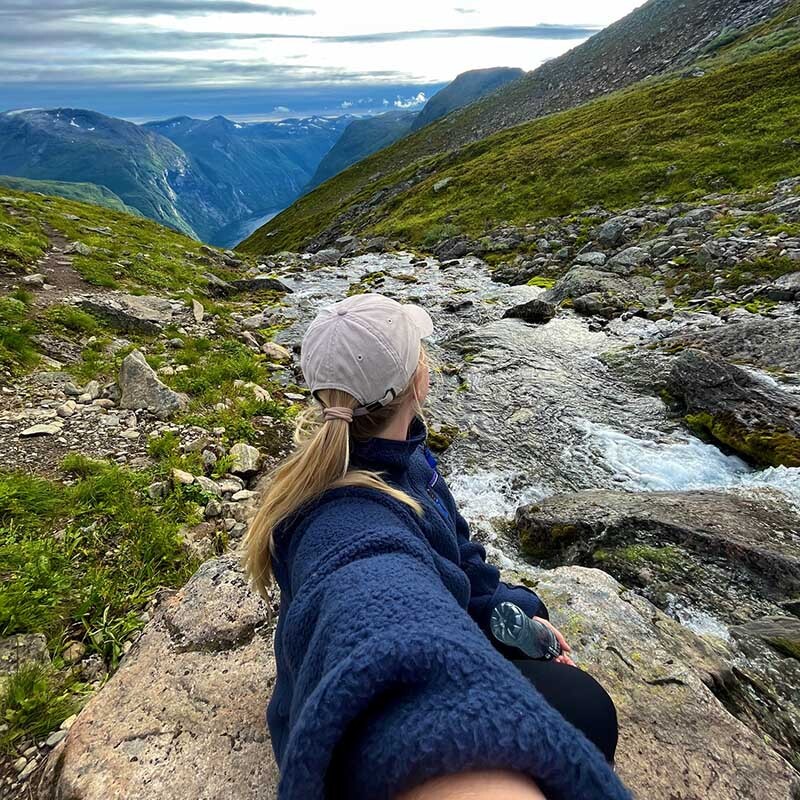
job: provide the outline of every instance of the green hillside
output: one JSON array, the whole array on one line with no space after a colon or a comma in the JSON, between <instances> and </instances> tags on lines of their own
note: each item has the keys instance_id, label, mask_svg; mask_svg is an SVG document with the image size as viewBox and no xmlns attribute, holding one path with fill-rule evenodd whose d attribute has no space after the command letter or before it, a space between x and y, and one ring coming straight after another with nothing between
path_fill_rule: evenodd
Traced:
<instances>
[{"instance_id":1,"label":"green hillside","mask_svg":"<svg viewBox=\"0 0 800 800\"><path fill-rule=\"evenodd\" d=\"M439 229L476 236L502 223L523 223L599 204L612 208L632 203L646 194L673 198L695 198L714 191L748 189L800 172L800 145L788 135L800 127L800 47L796 44L756 55L759 39L753 39L734 57L734 50L699 71L657 81L652 80L586 105L509 129L455 152L420 160L396 173L391 166L401 149L414 147L414 136L370 158L311 192L240 245L242 251L261 252L304 249L315 236L323 244L346 232L395 236L412 245L431 244ZM434 184L450 178L446 190L434 191Z\"/></svg>"},{"instance_id":2,"label":"green hillside","mask_svg":"<svg viewBox=\"0 0 800 800\"><path fill-rule=\"evenodd\" d=\"M103 186L90 183L36 180L0 175L0 186L25 192L36 192L92 204L110 209L139 216L138 210L126 205L117 195Z\"/></svg>"}]
</instances>

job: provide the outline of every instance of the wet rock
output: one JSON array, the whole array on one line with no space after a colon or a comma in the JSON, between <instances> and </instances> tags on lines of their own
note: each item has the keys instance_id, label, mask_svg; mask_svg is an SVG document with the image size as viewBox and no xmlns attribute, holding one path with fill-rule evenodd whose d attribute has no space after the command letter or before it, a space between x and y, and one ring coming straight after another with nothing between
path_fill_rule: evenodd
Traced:
<instances>
[{"instance_id":1,"label":"wet rock","mask_svg":"<svg viewBox=\"0 0 800 800\"><path fill-rule=\"evenodd\" d=\"M171 390L160 381L139 350L134 350L123 361L119 375L119 383L121 391L120 409L143 409L149 411L161 419L166 419L183 408L186 402L185 397Z\"/></svg>"},{"instance_id":2,"label":"wet rock","mask_svg":"<svg viewBox=\"0 0 800 800\"><path fill-rule=\"evenodd\" d=\"M325 265L334 266L339 264L343 255L339 250L332 248L328 249L324 249L312 254L311 257L310 262L315 265Z\"/></svg>"},{"instance_id":3,"label":"wet rock","mask_svg":"<svg viewBox=\"0 0 800 800\"><path fill-rule=\"evenodd\" d=\"M259 469L261 458L259 450L255 447L241 442L232 446L229 454L232 458L231 471L234 475L247 476L255 474Z\"/></svg>"},{"instance_id":4,"label":"wet rock","mask_svg":"<svg viewBox=\"0 0 800 800\"><path fill-rule=\"evenodd\" d=\"M670 395L684 405L686 423L695 431L728 447L757 465L800 467L800 400L778 386L699 350L686 350L674 361L667 385Z\"/></svg>"},{"instance_id":5,"label":"wet rock","mask_svg":"<svg viewBox=\"0 0 800 800\"><path fill-rule=\"evenodd\" d=\"M157 333L172 321L173 313L171 302L163 298L148 296L139 296L119 294L83 296L73 299L73 304L90 313L103 319L117 330L128 332Z\"/></svg>"},{"instance_id":6,"label":"wet rock","mask_svg":"<svg viewBox=\"0 0 800 800\"><path fill-rule=\"evenodd\" d=\"M731 632L736 636L746 635L755 636L763 640L780 652L790 657L800 660L800 619L793 616L772 616L753 620L742 625L732 628Z\"/></svg>"},{"instance_id":7,"label":"wet rock","mask_svg":"<svg viewBox=\"0 0 800 800\"><path fill-rule=\"evenodd\" d=\"M106 800L110 797L171 799L228 797L233 786L238 800L260 800L275 797L278 776L264 720L264 710L275 675L268 606L249 589L233 556L207 562L180 592L163 597L152 619L107 685L91 699L49 758L37 791L41 800L69 797L75 800Z\"/></svg>"},{"instance_id":8,"label":"wet rock","mask_svg":"<svg viewBox=\"0 0 800 800\"><path fill-rule=\"evenodd\" d=\"M777 782L776 795L790 797L797 784L797 775L783 759L776 755L755 729L733 717L716 696L733 682L726 647L691 633L601 571L570 566L535 574L505 574L503 578L512 582L527 581L546 601L554 624L564 632L578 665L599 680L613 698L619 715L620 739L617 752L617 771L637 798L658 798L724 800L763 796L763 782Z\"/></svg>"},{"instance_id":9,"label":"wet rock","mask_svg":"<svg viewBox=\"0 0 800 800\"><path fill-rule=\"evenodd\" d=\"M556 316L556 306L543 300L537 299L533 300L513 307L509 309L503 314L503 318L516 318L532 324L545 324Z\"/></svg>"},{"instance_id":10,"label":"wet rock","mask_svg":"<svg viewBox=\"0 0 800 800\"><path fill-rule=\"evenodd\" d=\"M695 347L729 361L750 364L757 367L800 373L800 319L787 318L774 320L753 315L747 315L728 324L703 331L680 332L664 340L663 344L669 348L680 348Z\"/></svg>"},{"instance_id":11,"label":"wet rock","mask_svg":"<svg viewBox=\"0 0 800 800\"><path fill-rule=\"evenodd\" d=\"M257 277L239 279L232 281L231 284L236 292L273 291L283 293L292 293L290 288L277 279L266 276L255 276Z\"/></svg>"},{"instance_id":12,"label":"wet rock","mask_svg":"<svg viewBox=\"0 0 800 800\"><path fill-rule=\"evenodd\" d=\"M566 562L602 566L628 585L640 587L648 597L662 607L669 605L671 596L680 596L698 608L733 622L743 622L757 615L779 610L779 602L800 593L800 517L780 493L763 489L756 498L710 491L628 493L608 490L591 490L554 496L518 510L515 523L526 556L546 564Z\"/></svg>"}]
</instances>

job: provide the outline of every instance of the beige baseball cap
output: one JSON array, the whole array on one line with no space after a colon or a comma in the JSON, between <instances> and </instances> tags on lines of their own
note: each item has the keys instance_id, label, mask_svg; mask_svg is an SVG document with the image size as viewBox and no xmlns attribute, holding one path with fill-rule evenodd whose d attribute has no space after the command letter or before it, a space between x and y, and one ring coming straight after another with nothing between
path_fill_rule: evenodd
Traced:
<instances>
[{"instance_id":1,"label":"beige baseball cap","mask_svg":"<svg viewBox=\"0 0 800 800\"><path fill-rule=\"evenodd\" d=\"M353 413L368 413L389 402L407 386L418 365L421 339L433 334L433 323L427 311L413 304L402 304L380 294L359 294L323 308L306 331L301 348L301 366L306 382L314 395L322 389L337 389L347 392L357 399L362 407Z\"/></svg>"}]
</instances>

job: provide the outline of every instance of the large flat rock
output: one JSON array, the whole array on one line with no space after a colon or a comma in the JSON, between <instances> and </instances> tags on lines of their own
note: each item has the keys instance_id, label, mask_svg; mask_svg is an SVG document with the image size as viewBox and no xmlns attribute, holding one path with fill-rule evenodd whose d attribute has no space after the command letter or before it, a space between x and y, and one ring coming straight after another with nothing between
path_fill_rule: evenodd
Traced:
<instances>
[{"instance_id":1,"label":"large flat rock","mask_svg":"<svg viewBox=\"0 0 800 800\"><path fill-rule=\"evenodd\" d=\"M53 751L39 785L39 797L54 800L173 800L268 800L276 795L277 772L265 723L265 707L275 675L268 606L249 590L232 556L206 562L182 590L163 598L142 636L107 685L92 698L73 725L66 739Z\"/></svg>"},{"instance_id":2,"label":"large flat rock","mask_svg":"<svg viewBox=\"0 0 800 800\"><path fill-rule=\"evenodd\" d=\"M249 592L232 556L208 561L182 591L163 599L143 635L117 673L80 714L66 739L52 753L38 791L41 800L257 800L275 798L277 773L264 723L264 710L275 675L266 604ZM556 620L573 644L577 661L601 680L613 696L620 713L621 738L617 766L624 779L642 800L728 800L765 797L788 798L796 774L760 737L728 713L709 687L724 685L729 676L720 650L683 628L601 571L572 567L543 573L535 578ZM505 577L530 581L533 573Z\"/></svg>"}]
</instances>

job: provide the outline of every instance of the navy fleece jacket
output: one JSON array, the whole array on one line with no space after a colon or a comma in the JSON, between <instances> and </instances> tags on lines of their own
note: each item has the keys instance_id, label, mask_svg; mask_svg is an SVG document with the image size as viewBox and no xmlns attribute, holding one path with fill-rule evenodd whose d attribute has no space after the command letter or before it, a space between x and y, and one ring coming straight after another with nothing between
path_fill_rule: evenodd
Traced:
<instances>
[{"instance_id":1,"label":"navy fleece jacket","mask_svg":"<svg viewBox=\"0 0 800 800\"><path fill-rule=\"evenodd\" d=\"M551 708L527 680L489 643L488 619L495 604L511 599L531 615L546 615L546 609L533 591L500 583L498 570L485 562L484 548L470 541L468 528L424 447L425 429L417 420L405 442L376 439L352 445L353 466L377 470L424 505L423 518L383 493L354 487L331 490L283 523L276 536L273 566L282 594L276 637L277 680L268 709L268 722L281 773L280 800L315 800L319 798L386 800L432 777L478 769L506 769L530 774L550 799L617 800L630 797L595 746Z\"/></svg>"}]
</instances>

